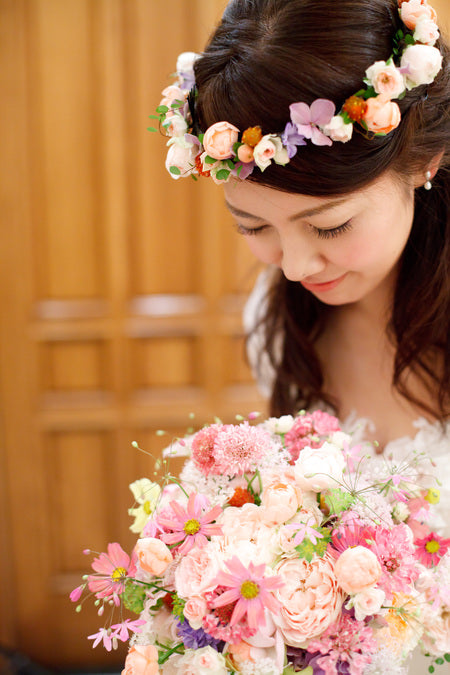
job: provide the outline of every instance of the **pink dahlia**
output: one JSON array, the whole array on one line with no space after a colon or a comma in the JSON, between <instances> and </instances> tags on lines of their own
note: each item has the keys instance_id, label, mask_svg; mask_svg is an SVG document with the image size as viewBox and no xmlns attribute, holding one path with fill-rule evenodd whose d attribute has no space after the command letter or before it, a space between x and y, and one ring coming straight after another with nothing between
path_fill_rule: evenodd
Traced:
<instances>
[{"instance_id":1,"label":"pink dahlia","mask_svg":"<svg viewBox=\"0 0 450 675\"><path fill-rule=\"evenodd\" d=\"M348 614L342 614L337 622L332 625L323 633L319 639L314 639L308 643L307 651L311 653L319 652L324 655L317 660L317 664L323 669L326 675L335 675L339 672L336 667L338 663L348 663L349 671L352 675L363 675L365 666L372 662L372 654L376 653L379 648L378 644L373 637L372 629L363 622L356 621Z\"/></svg>"},{"instance_id":2,"label":"pink dahlia","mask_svg":"<svg viewBox=\"0 0 450 675\"><path fill-rule=\"evenodd\" d=\"M109 543L107 547L107 553L101 553L98 558L95 558L92 563L92 567L98 575L89 575L88 580L88 588L99 598L111 597L116 605L120 604L119 596L124 592L127 578L133 577L136 571L135 561L126 554L118 543Z\"/></svg>"},{"instance_id":3,"label":"pink dahlia","mask_svg":"<svg viewBox=\"0 0 450 675\"><path fill-rule=\"evenodd\" d=\"M235 603L230 620L231 627L247 615L247 623L250 628L256 629L261 625L265 625L264 609L267 607L271 612L277 612L280 606L278 600L273 596L272 591L285 585L279 576L264 578L265 564L255 565L250 562L247 569L236 555L226 562L229 572L220 571L216 578L217 583L228 588L223 594L213 601L212 606L216 608Z\"/></svg>"},{"instance_id":4,"label":"pink dahlia","mask_svg":"<svg viewBox=\"0 0 450 675\"><path fill-rule=\"evenodd\" d=\"M272 446L272 440L269 432L259 427L252 427L246 422L239 425L226 425L224 429L217 434L214 446L214 454L217 466L220 472L229 475L241 475L250 471L254 471L257 467L259 462L270 450Z\"/></svg>"},{"instance_id":5,"label":"pink dahlia","mask_svg":"<svg viewBox=\"0 0 450 675\"><path fill-rule=\"evenodd\" d=\"M432 567L438 565L442 557L446 554L450 547L450 538L444 539L432 531L429 535L422 539L415 540L416 552L421 563L428 567Z\"/></svg>"},{"instance_id":6,"label":"pink dahlia","mask_svg":"<svg viewBox=\"0 0 450 675\"><path fill-rule=\"evenodd\" d=\"M214 522L222 512L222 508L218 505L206 512L202 506L202 501L201 496L196 493L192 493L189 498L187 507L183 508L178 502L174 501L170 502L170 506L172 510L172 514L163 516L158 518L158 522L163 526L166 531L160 535L160 539L167 544L180 544L179 552L182 556L189 552L194 545L202 548L208 541L207 537L222 534L222 530L219 524L214 524Z\"/></svg>"},{"instance_id":7,"label":"pink dahlia","mask_svg":"<svg viewBox=\"0 0 450 675\"><path fill-rule=\"evenodd\" d=\"M407 526L400 524L389 530L380 528L374 529L373 540L368 547L375 553L382 567L382 575L377 585L388 594L400 592L407 593L413 583L419 576L414 546L411 540Z\"/></svg>"},{"instance_id":8,"label":"pink dahlia","mask_svg":"<svg viewBox=\"0 0 450 675\"><path fill-rule=\"evenodd\" d=\"M192 460L195 465L203 474L207 475L211 473L215 474L221 472L217 469L214 451L214 445L218 433L226 428L224 425L214 424L198 431L195 435L192 442Z\"/></svg>"}]
</instances>

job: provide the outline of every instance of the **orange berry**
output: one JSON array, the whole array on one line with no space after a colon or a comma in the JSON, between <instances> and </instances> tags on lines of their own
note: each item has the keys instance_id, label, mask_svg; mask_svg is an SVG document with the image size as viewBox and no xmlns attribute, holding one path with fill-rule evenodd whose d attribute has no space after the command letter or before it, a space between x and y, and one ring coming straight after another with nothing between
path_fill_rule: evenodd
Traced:
<instances>
[{"instance_id":1,"label":"orange berry","mask_svg":"<svg viewBox=\"0 0 450 675\"><path fill-rule=\"evenodd\" d=\"M353 121L360 122L364 117L367 107L367 102L363 98L353 95L344 102L343 109Z\"/></svg>"},{"instance_id":2,"label":"orange berry","mask_svg":"<svg viewBox=\"0 0 450 675\"><path fill-rule=\"evenodd\" d=\"M243 132L242 139L242 143L243 143L251 147L255 147L259 143L262 138L262 131L260 126L256 126L254 127L250 127Z\"/></svg>"},{"instance_id":3,"label":"orange berry","mask_svg":"<svg viewBox=\"0 0 450 675\"><path fill-rule=\"evenodd\" d=\"M208 170L204 170L202 162L200 158L202 154L198 154L195 159L195 165L197 172L200 176L209 177L210 177L210 171Z\"/></svg>"},{"instance_id":4,"label":"orange berry","mask_svg":"<svg viewBox=\"0 0 450 675\"><path fill-rule=\"evenodd\" d=\"M247 490L241 487L237 487L233 495L228 502L229 506L240 507L247 503L254 503L254 498L252 494Z\"/></svg>"}]
</instances>

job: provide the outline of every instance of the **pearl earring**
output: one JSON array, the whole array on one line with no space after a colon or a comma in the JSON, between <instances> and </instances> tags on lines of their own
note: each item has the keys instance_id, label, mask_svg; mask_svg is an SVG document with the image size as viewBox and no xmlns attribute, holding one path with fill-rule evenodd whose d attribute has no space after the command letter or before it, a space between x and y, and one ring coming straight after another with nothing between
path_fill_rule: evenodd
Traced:
<instances>
[{"instance_id":1,"label":"pearl earring","mask_svg":"<svg viewBox=\"0 0 450 675\"><path fill-rule=\"evenodd\" d=\"M426 181L424 185L424 187L426 190L430 190L432 188L431 177L431 172L429 171L427 171L425 175Z\"/></svg>"}]
</instances>

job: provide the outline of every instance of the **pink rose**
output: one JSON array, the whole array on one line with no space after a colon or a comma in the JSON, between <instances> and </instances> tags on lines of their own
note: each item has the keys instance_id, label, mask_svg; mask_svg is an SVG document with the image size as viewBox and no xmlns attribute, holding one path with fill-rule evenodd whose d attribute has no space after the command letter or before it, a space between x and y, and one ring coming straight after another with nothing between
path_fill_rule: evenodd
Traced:
<instances>
[{"instance_id":1,"label":"pink rose","mask_svg":"<svg viewBox=\"0 0 450 675\"><path fill-rule=\"evenodd\" d=\"M158 658L158 652L155 646L151 645L134 645L129 651L125 661L125 666L122 671L122 675L155 675L159 673Z\"/></svg>"},{"instance_id":2,"label":"pink rose","mask_svg":"<svg viewBox=\"0 0 450 675\"><path fill-rule=\"evenodd\" d=\"M407 89L411 89L420 85L432 83L442 67L443 58L438 48L432 46L421 44L415 44L407 47L404 51L401 58L401 66L406 72L405 76Z\"/></svg>"},{"instance_id":3,"label":"pink rose","mask_svg":"<svg viewBox=\"0 0 450 675\"><path fill-rule=\"evenodd\" d=\"M410 0L402 3L400 10L400 16L402 21L410 30L414 30L419 19L423 17L436 21L437 17L435 10L432 7L421 0Z\"/></svg>"},{"instance_id":4,"label":"pink rose","mask_svg":"<svg viewBox=\"0 0 450 675\"><path fill-rule=\"evenodd\" d=\"M228 671L225 659L222 654L211 647L207 646L196 650L191 649L187 649L184 655L176 662L177 670L177 675L227 675Z\"/></svg>"},{"instance_id":5,"label":"pink rose","mask_svg":"<svg viewBox=\"0 0 450 675\"><path fill-rule=\"evenodd\" d=\"M198 630L202 625L202 621L207 612L207 604L205 599L200 596L192 596L187 600L183 610L183 614L193 629Z\"/></svg>"},{"instance_id":6,"label":"pink rose","mask_svg":"<svg viewBox=\"0 0 450 675\"><path fill-rule=\"evenodd\" d=\"M164 542L156 538L148 537L139 539L136 544L135 549L138 559L140 568L144 571L155 576L160 576L164 573L168 566L173 561L173 557L171 552Z\"/></svg>"},{"instance_id":7,"label":"pink rose","mask_svg":"<svg viewBox=\"0 0 450 675\"><path fill-rule=\"evenodd\" d=\"M398 104L380 95L379 96L370 98L366 100L367 106L363 119L369 130L375 133L382 133L387 134L399 125L401 118L401 114Z\"/></svg>"},{"instance_id":8,"label":"pink rose","mask_svg":"<svg viewBox=\"0 0 450 675\"><path fill-rule=\"evenodd\" d=\"M377 61L366 70L366 76L376 93L381 94L390 99L398 98L405 90L405 85L404 76L394 64L388 64L384 61Z\"/></svg>"},{"instance_id":9,"label":"pink rose","mask_svg":"<svg viewBox=\"0 0 450 675\"><path fill-rule=\"evenodd\" d=\"M416 27L414 33L414 39L418 42L428 45L433 46L436 42L440 35L439 30L437 24L433 20L423 16L416 22Z\"/></svg>"},{"instance_id":10,"label":"pink rose","mask_svg":"<svg viewBox=\"0 0 450 675\"><path fill-rule=\"evenodd\" d=\"M334 563L332 557L326 552L323 558L314 557L311 563L302 558L289 558L281 560L274 568L274 573L280 575L284 583L283 587L275 591L275 595L281 604L281 608L277 614L272 617L279 627L287 644L296 647L304 647L306 642L312 638L320 635L333 623L337 620L343 603L343 594L338 586L334 571Z\"/></svg>"},{"instance_id":11,"label":"pink rose","mask_svg":"<svg viewBox=\"0 0 450 675\"><path fill-rule=\"evenodd\" d=\"M262 494L262 505L264 506L262 517L264 524L271 526L284 523L291 519L302 505L303 501L302 491L295 482L293 474L290 476L286 473L277 477L273 477L264 487Z\"/></svg>"},{"instance_id":12,"label":"pink rose","mask_svg":"<svg viewBox=\"0 0 450 675\"><path fill-rule=\"evenodd\" d=\"M211 549L208 545L200 549L196 547L192 548L191 551L182 558L175 571L175 586L178 594L185 599L195 595L198 596L216 587L215 579L219 570L219 566L217 558L211 553Z\"/></svg>"},{"instance_id":13,"label":"pink rose","mask_svg":"<svg viewBox=\"0 0 450 675\"><path fill-rule=\"evenodd\" d=\"M346 593L353 594L366 590L374 585L380 577L382 572L381 567L375 554L370 550L363 546L357 546L345 550L336 561L334 571L339 585Z\"/></svg>"},{"instance_id":14,"label":"pink rose","mask_svg":"<svg viewBox=\"0 0 450 675\"><path fill-rule=\"evenodd\" d=\"M184 102L185 98L184 92L176 85L171 85L167 87L162 91L163 98L160 103L161 107L163 105L170 108L172 103L175 101L180 101Z\"/></svg>"},{"instance_id":15,"label":"pink rose","mask_svg":"<svg viewBox=\"0 0 450 675\"><path fill-rule=\"evenodd\" d=\"M204 135L203 142L204 149L210 157L219 160L224 160L233 157L233 145L237 142L239 131L234 125L224 121L216 123L208 128Z\"/></svg>"},{"instance_id":16,"label":"pink rose","mask_svg":"<svg viewBox=\"0 0 450 675\"><path fill-rule=\"evenodd\" d=\"M370 588L356 594L352 599L352 605L355 611L355 617L357 621L363 621L368 616L372 616L380 610L385 598L385 594L383 590L376 588Z\"/></svg>"},{"instance_id":17,"label":"pink rose","mask_svg":"<svg viewBox=\"0 0 450 675\"><path fill-rule=\"evenodd\" d=\"M166 168L170 173L173 179L177 179L183 176L190 175L195 167L195 160L199 149L197 145L188 141L186 141L184 137L173 137L169 142L170 144L165 163ZM171 167L175 167L179 170L180 174L172 173Z\"/></svg>"}]
</instances>

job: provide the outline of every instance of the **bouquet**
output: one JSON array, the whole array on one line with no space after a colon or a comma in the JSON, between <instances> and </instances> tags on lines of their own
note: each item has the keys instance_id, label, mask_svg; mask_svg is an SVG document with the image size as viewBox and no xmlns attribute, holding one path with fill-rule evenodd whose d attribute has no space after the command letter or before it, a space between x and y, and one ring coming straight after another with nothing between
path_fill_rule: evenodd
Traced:
<instances>
[{"instance_id":1,"label":"bouquet","mask_svg":"<svg viewBox=\"0 0 450 675\"><path fill-rule=\"evenodd\" d=\"M188 457L179 479L167 474L161 485L142 477L130 486L136 502L130 513L134 518L131 529L140 535L130 556L115 542L92 560L92 571L70 595L77 604L84 593L93 595L100 616L108 605L122 617L123 606L137 614L137 619L112 620L89 638L111 650L122 640L131 644L122 675L228 675L289 675L298 672L308 675L365 675L406 673L405 664L416 646L430 656L429 672L450 659L450 539L443 539L428 526L433 505L439 500L439 490L421 486L426 458L417 453L399 464L376 453L370 444L354 444L334 416L318 411L256 422L256 413L233 424L214 423L173 442L166 454Z\"/></svg>"}]
</instances>

